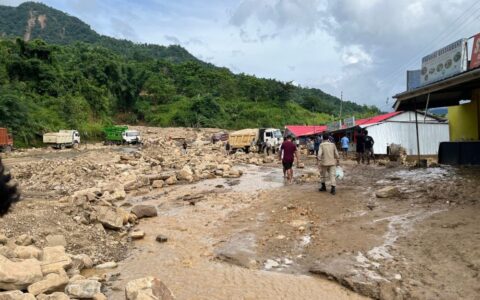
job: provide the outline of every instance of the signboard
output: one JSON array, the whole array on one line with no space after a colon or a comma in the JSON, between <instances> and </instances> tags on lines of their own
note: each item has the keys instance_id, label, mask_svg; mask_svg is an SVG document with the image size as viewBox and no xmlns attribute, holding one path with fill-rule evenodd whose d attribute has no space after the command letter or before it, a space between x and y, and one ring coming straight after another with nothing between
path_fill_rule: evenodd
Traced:
<instances>
[{"instance_id":1,"label":"signboard","mask_svg":"<svg viewBox=\"0 0 480 300\"><path fill-rule=\"evenodd\" d=\"M343 124L344 124L346 128L355 127L355 117L349 117L351 118L347 118L343 120Z\"/></svg>"},{"instance_id":2,"label":"signboard","mask_svg":"<svg viewBox=\"0 0 480 300\"><path fill-rule=\"evenodd\" d=\"M407 91L409 91L417 88L421 86L421 70L410 70L412 71L407 71Z\"/></svg>"},{"instance_id":3,"label":"signboard","mask_svg":"<svg viewBox=\"0 0 480 300\"><path fill-rule=\"evenodd\" d=\"M476 68L480 66L480 33L476 35L475 34L474 39L472 51L472 55L470 64L469 69L471 69Z\"/></svg>"},{"instance_id":4,"label":"signboard","mask_svg":"<svg viewBox=\"0 0 480 300\"><path fill-rule=\"evenodd\" d=\"M467 57L466 52L466 39L461 39L422 58L421 81L421 86L426 85L460 73L466 70L466 61Z\"/></svg>"},{"instance_id":5,"label":"signboard","mask_svg":"<svg viewBox=\"0 0 480 300\"><path fill-rule=\"evenodd\" d=\"M327 125L327 130L329 131L333 131L341 129L342 125L341 119L340 121L335 121L328 124Z\"/></svg>"}]
</instances>

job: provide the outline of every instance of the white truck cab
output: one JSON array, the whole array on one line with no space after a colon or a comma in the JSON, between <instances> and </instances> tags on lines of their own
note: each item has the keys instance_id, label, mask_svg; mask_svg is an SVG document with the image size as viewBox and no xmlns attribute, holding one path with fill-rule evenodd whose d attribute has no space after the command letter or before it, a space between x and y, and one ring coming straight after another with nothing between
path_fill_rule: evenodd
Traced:
<instances>
[{"instance_id":1,"label":"white truck cab","mask_svg":"<svg viewBox=\"0 0 480 300\"><path fill-rule=\"evenodd\" d=\"M140 144L141 142L141 136L139 131L135 130L127 130L122 133L122 136L124 143L129 144Z\"/></svg>"},{"instance_id":2,"label":"white truck cab","mask_svg":"<svg viewBox=\"0 0 480 300\"><path fill-rule=\"evenodd\" d=\"M59 132L55 132L45 133L43 136L43 142L50 145L54 148L63 149L67 147L72 147L77 148L80 143L80 133L76 130L60 130Z\"/></svg>"},{"instance_id":3,"label":"white truck cab","mask_svg":"<svg viewBox=\"0 0 480 300\"><path fill-rule=\"evenodd\" d=\"M272 128L266 128L264 132L264 136L263 138L265 143L266 143L273 147L278 148L283 142L283 137L282 133L280 129Z\"/></svg>"}]
</instances>

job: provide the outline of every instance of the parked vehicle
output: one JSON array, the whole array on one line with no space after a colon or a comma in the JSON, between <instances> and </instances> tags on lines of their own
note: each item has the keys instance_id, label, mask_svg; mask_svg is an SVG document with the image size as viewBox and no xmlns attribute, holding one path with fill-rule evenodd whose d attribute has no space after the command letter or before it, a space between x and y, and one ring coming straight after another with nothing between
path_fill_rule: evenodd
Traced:
<instances>
[{"instance_id":1,"label":"parked vehicle","mask_svg":"<svg viewBox=\"0 0 480 300\"><path fill-rule=\"evenodd\" d=\"M108 126L103 129L105 136L105 144L109 145L116 144L118 145L123 144L141 144L141 136L139 131L135 130L129 130L127 126Z\"/></svg>"},{"instance_id":2,"label":"parked vehicle","mask_svg":"<svg viewBox=\"0 0 480 300\"><path fill-rule=\"evenodd\" d=\"M13 140L12 136L8 133L8 129L6 128L0 128L0 151L3 152L8 152L12 151L13 147Z\"/></svg>"},{"instance_id":3,"label":"parked vehicle","mask_svg":"<svg viewBox=\"0 0 480 300\"><path fill-rule=\"evenodd\" d=\"M73 147L75 148L79 146L80 142L80 133L76 130L61 130L58 132L45 133L43 136L43 143L51 145L54 148L60 149L64 149L67 147Z\"/></svg>"},{"instance_id":4,"label":"parked vehicle","mask_svg":"<svg viewBox=\"0 0 480 300\"><path fill-rule=\"evenodd\" d=\"M105 140L104 144L109 145L115 144L119 145L123 143L123 133L128 130L128 126L108 126L102 129L105 135Z\"/></svg>"},{"instance_id":5,"label":"parked vehicle","mask_svg":"<svg viewBox=\"0 0 480 300\"><path fill-rule=\"evenodd\" d=\"M122 133L122 135L123 143L128 144L140 144L141 142L141 136L139 131L135 130L127 130Z\"/></svg>"},{"instance_id":6,"label":"parked vehicle","mask_svg":"<svg viewBox=\"0 0 480 300\"><path fill-rule=\"evenodd\" d=\"M221 141L227 141L229 138L229 134L225 132L219 132L212 135L212 143L215 143Z\"/></svg>"},{"instance_id":7,"label":"parked vehicle","mask_svg":"<svg viewBox=\"0 0 480 300\"><path fill-rule=\"evenodd\" d=\"M245 129L237 131L231 133L228 140L232 150L242 150L248 153L250 151L263 151L266 145L269 144L276 150L283 142L283 138L282 134L280 130L275 128L261 128L259 129Z\"/></svg>"}]
</instances>

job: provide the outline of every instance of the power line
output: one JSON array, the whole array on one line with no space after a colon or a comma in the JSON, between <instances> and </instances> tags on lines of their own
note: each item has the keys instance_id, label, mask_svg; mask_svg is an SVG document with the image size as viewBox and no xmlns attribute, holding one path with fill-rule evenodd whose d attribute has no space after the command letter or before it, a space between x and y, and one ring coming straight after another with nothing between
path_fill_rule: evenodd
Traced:
<instances>
[{"instance_id":1,"label":"power line","mask_svg":"<svg viewBox=\"0 0 480 300\"><path fill-rule=\"evenodd\" d=\"M480 2L475 1L472 5L462 12L447 28L442 32L425 45L420 51L416 51L417 55L410 59L407 63L407 67L416 60L424 56L427 51L432 48L431 44L436 43L441 37L443 42L447 36L451 36L452 32L449 31L454 30L459 28L455 27L455 23L459 20L466 14L471 13L466 19L470 19L476 12L480 10L480 8L478 8L472 12L472 8L480 4ZM395 68L393 72L386 76L386 79L388 79L394 75L400 70L402 71L405 70L405 64L401 64ZM464 23L462 26L465 26L465 21Z\"/></svg>"},{"instance_id":2,"label":"power line","mask_svg":"<svg viewBox=\"0 0 480 300\"><path fill-rule=\"evenodd\" d=\"M405 70L414 62L409 62L405 69L398 71L395 73L396 75L392 77L387 81L386 81L391 87L398 80L400 76L404 75ZM480 16L480 14L475 17L476 18L471 19L467 22L466 22L461 26L457 28L453 33L452 31L452 36L453 36L459 33L464 29L468 27L472 22L477 21L477 20ZM420 57L417 57L417 61L418 60L425 55L426 55L431 52L429 52L425 54L420 54ZM435 46L435 50L436 49L442 46ZM476 11L480 11L480 7L479 9ZM445 41L443 45L447 43Z\"/></svg>"}]
</instances>

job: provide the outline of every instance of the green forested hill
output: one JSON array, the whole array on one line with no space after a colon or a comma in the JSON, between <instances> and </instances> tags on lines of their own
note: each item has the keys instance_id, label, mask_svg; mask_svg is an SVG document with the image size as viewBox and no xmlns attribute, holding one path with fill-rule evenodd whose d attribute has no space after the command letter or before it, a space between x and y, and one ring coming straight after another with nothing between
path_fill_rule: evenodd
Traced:
<instances>
[{"instance_id":1,"label":"green forested hill","mask_svg":"<svg viewBox=\"0 0 480 300\"><path fill-rule=\"evenodd\" d=\"M14 134L17 144L28 144L38 140L43 132L63 128L75 128L90 136L98 135L103 124L115 122L169 126L194 126L236 128L267 126L282 127L287 124L321 124L329 121L338 113L340 100L317 89L307 89L269 79L262 79L243 74L237 75L224 68L219 68L197 60L181 47L146 46L104 37L102 41L88 40L98 35L86 25L77 19L42 5L27 3L16 8L0 7L0 32L4 33L0 41L0 127L8 127ZM41 40L31 40L27 43L21 38L12 38L15 34L24 37L24 33L19 28L26 25L31 7L40 7L54 11L58 16L47 14L47 20L65 18L66 21L58 22L56 26L72 24L72 32L77 32L83 41L76 41L73 34L68 34L69 38L48 43ZM351 102L343 102L344 115L364 116L378 113L378 108L361 106ZM7 11L21 8L27 11L25 19ZM41 36L47 40L58 31L52 29L51 33ZM118 46L125 42L129 47ZM18 25L11 25L14 18ZM47 22L43 30L49 27Z\"/></svg>"},{"instance_id":2,"label":"green forested hill","mask_svg":"<svg viewBox=\"0 0 480 300\"><path fill-rule=\"evenodd\" d=\"M129 58L140 59L145 59L149 58L170 60L176 62L180 62L188 60L198 60L183 48L175 45L166 47L157 45L147 44L136 44L130 41L117 39L101 35L92 30L89 26L77 18L43 4L34 2L26 2L16 7L0 6L0 36L9 37L22 37L27 41L37 39L41 39L49 43L58 44L70 44L76 42L83 42L101 45Z\"/></svg>"}]
</instances>

